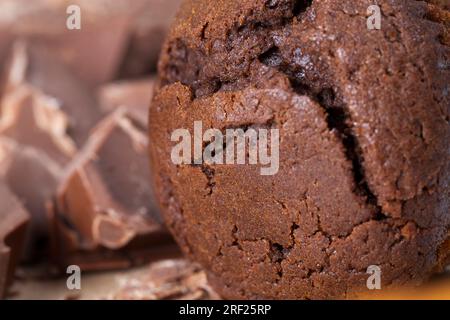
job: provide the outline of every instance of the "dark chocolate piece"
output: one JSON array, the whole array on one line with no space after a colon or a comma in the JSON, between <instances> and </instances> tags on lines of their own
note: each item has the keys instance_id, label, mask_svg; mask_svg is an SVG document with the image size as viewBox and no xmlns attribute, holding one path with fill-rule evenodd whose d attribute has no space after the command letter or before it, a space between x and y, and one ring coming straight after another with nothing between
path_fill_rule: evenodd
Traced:
<instances>
[{"instance_id":1,"label":"dark chocolate piece","mask_svg":"<svg viewBox=\"0 0 450 320\"><path fill-rule=\"evenodd\" d=\"M12 283L15 268L21 255L21 251L27 224L29 218L28 214L14 194L10 191L4 183L0 180L0 299L4 298L6 294L8 286Z\"/></svg>"},{"instance_id":2,"label":"dark chocolate piece","mask_svg":"<svg viewBox=\"0 0 450 320\"><path fill-rule=\"evenodd\" d=\"M145 131L128 117L125 108L119 108L100 122L83 148L71 163L57 193L56 206L56 227L59 240L59 256L66 254L79 254L88 251L107 249L116 250L132 246L148 250L152 245L170 242L170 237L163 226L152 197L152 193L147 180L149 175L146 155L147 141ZM122 267L116 262L110 268ZM123 267L128 266L129 261L125 261ZM98 268L93 263L91 268ZM103 267L108 268L107 261Z\"/></svg>"}]
</instances>

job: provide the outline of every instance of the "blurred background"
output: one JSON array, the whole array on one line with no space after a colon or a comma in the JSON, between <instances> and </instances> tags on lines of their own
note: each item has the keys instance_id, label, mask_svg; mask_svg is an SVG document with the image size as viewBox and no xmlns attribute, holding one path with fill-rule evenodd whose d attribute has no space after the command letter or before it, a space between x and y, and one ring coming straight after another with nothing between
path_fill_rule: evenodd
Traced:
<instances>
[{"instance_id":1,"label":"blurred background","mask_svg":"<svg viewBox=\"0 0 450 320\"><path fill-rule=\"evenodd\" d=\"M147 158L147 113L153 90L158 56L164 38L181 0L0 0L0 298L17 299L215 299L219 298L208 285L205 274L200 267L182 258L174 242L165 228L152 195ZM444 275L425 287L408 293L396 292L374 298L450 298L450 282ZM67 285L68 266L78 266L82 271L82 290L70 290Z\"/></svg>"},{"instance_id":2,"label":"blurred background","mask_svg":"<svg viewBox=\"0 0 450 320\"><path fill-rule=\"evenodd\" d=\"M205 276L199 267L183 259L163 224L152 196L147 157L147 113L153 90L157 61L163 40L179 4L180 0L0 0L0 226L0 297L14 299L145 299L209 298L215 296L207 285ZM82 272L82 290L68 290L68 266L78 266Z\"/></svg>"}]
</instances>

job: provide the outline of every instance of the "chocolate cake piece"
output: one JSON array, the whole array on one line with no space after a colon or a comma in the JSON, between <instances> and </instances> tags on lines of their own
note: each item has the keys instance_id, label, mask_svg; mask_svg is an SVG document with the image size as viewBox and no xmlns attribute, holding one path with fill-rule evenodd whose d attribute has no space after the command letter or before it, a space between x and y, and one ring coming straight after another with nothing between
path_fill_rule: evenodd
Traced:
<instances>
[{"instance_id":1,"label":"chocolate cake piece","mask_svg":"<svg viewBox=\"0 0 450 320\"><path fill-rule=\"evenodd\" d=\"M12 284L15 268L21 256L21 252L26 230L27 223L29 219L29 215L14 194L8 189L5 183L0 180L0 266L0 299L5 298L8 286Z\"/></svg>"},{"instance_id":2,"label":"chocolate cake piece","mask_svg":"<svg viewBox=\"0 0 450 320\"><path fill-rule=\"evenodd\" d=\"M57 257L63 260L59 263L65 264L65 257L74 254L105 249L116 250L123 256L121 249L131 251L124 254L130 259L121 259L111 264L111 268L129 266L132 248L143 251L151 251L153 246L170 243L170 237L161 222L148 182L148 164L145 156L148 144L145 129L131 119L127 114L126 108L119 108L109 115L96 126L86 144L72 161L58 190L55 207L57 232L60 238L56 243ZM141 260L152 259L142 254ZM90 268L89 263L85 262L85 268ZM108 258L102 264L108 266ZM92 268L97 268L96 264L92 262Z\"/></svg>"},{"instance_id":3,"label":"chocolate cake piece","mask_svg":"<svg viewBox=\"0 0 450 320\"><path fill-rule=\"evenodd\" d=\"M449 256L450 192L449 60L450 50L444 13L424 1L387 0L377 1L382 13L381 30L368 30L367 23L369 2L364 0L314 1L299 0L258 1L201 1L185 0L164 46L159 65L160 84L152 104L149 117L150 155L157 196L167 224L185 254L206 269L211 285L226 299L320 299L350 297L356 292L366 292L369 266L378 266L381 270L382 288L419 284L441 270ZM171 134L178 129L192 130L195 121L202 121L203 127L221 130L259 128L278 129L280 137L279 170L275 175L261 176L260 165L174 164L170 156L176 143L171 141Z\"/></svg>"}]
</instances>

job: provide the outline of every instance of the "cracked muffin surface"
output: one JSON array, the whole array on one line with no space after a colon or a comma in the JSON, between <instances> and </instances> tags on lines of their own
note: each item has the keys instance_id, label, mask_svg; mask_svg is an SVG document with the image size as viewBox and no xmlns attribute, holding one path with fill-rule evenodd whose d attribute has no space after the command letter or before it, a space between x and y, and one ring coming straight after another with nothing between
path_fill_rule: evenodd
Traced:
<instances>
[{"instance_id":1,"label":"cracked muffin surface","mask_svg":"<svg viewBox=\"0 0 450 320\"><path fill-rule=\"evenodd\" d=\"M382 15L381 30L367 30L367 9L373 2L365 0L250 0L185 0L163 49L159 67L159 87L150 109L150 153L155 190L167 224L185 253L204 267L214 288L225 298L290 299L316 299L344 297L366 290L367 268L374 264L381 268L383 287L419 284L444 267L450 251L449 230L450 222L449 201L450 159L449 101L450 57L448 12L437 5L421 1L393 0L378 1ZM194 121L202 121L204 127L224 131L229 128L274 128L280 131L280 169L275 176L261 176L258 165L174 165L171 160L171 133L178 128L192 128Z\"/></svg>"}]
</instances>

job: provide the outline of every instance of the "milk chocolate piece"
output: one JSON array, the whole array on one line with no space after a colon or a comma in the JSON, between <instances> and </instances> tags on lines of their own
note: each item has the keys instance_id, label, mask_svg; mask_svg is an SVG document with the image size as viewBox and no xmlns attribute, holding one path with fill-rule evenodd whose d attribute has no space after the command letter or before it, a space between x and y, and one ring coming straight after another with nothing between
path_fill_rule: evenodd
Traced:
<instances>
[{"instance_id":1,"label":"milk chocolate piece","mask_svg":"<svg viewBox=\"0 0 450 320\"><path fill-rule=\"evenodd\" d=\"M123 283L118 291L113 298L119 300L165 300L169 299L174 300L216 300L220 298L208 285L205 272L197 265L183 259L168 259L156 263L149 266L148 271L138 277L130 277L127 279L121 279Z\"/></svg>"},{"instance_id":2,"label":"milk chocolate piece","mask_svg":"<svg viewBox=\"0 0 450 320\"><path fill-rule=\"evenodd\" d=\"M28 87L22 86L19 89L6 93L0 105L1 116L0 123L0 134L15 140L23 145L32 146L37 149L44 150L46 154L60 164L66 164L75 153L76 149L74 141L66 134L67 126L67 117L58 107L58 102L50 97L44 95Z\"/></svg>"},{"instance_id":3,"label":"milk chocolate piece","mask_svg":"<svg viewBox=\"0 0 450 320\"><path fill-rule=\"evenodd\" d=\"M162 224L156 207L152 199L152 193L146 180L149 174L146 155L147 141L145 131L128 116L125 108L119 108L100 122L83 148L69 166L67 173L57 192L56 205L56 227L59 240L56 250L60 259L59 263L64 265L71 256L78 255L77 259L89 269L99 269L98 260L93 252L102 251L106 248L112 250L120 250L119 255L123 255L123 249L147 250L154 245L169 242L170 238ZM129 266L130 261L116 258L113 252L108 252L101 268L116 268ZM90 261L82 261L84 252ZM131 257L129 251L126 256Z\"/></svg>"},{"instance_id":4,"label":"milk chocolate piece","mask_svg":"<svg viewBox=\"0 0 450 320\"><path fill-rule=\"evenodd\" d=\"M179 0L143 0L135 2L136 7L141 9L134 14L130 45L123 61L120 77L139 77L152 72L156 71L157 60L165 37L173 17L174 16L181 1Z\"/></svg>"},{"instance_id":5,"label":"milk chocolate piece","mask_svg":"<svg viewBox=\"0 0 450 320\"><path fill-rule=\"evenodd\" d=\"M92 94L70 72L57 58L41 47L20 42L15 43L4 76L4 87L2 99L0 103L0 135L8 139L2 139L0 146L4 154L0 157L2 165L1 174L15 193L20 196L32 217L31 225L27 239L25 258L28 260L40 255L41 250L35 247L48 233L47 206L54 196L61 177L62 167L66 166L86 140L91 129L101 117L101 113Z\"/></svg>"},{"instance_id":6,"label":"milk chocolate piece","mask_svg":"<svg viewBox=\"0 0 450 320\"><path fill-rule=\"evenodd\" d=\"M148 111L153 93L154 83L154 79L145 79L119 82L108 84L100 88L98 92L98 97L102 111L106 112L110 112L120 107L125 107L130 117L134 120L138 122L143 126L147 127L148 117Z\"/></svg>"},{"instance_id":7,"label":"milk chocolate piece","mask_svg":"<svg viewBox=\"0 0 450 320\"><path fill-rule=\"evenodd\" d=\"M21 38L44 46L47 51L56 53L70 68L77 76L90 86L97 86L112 80L117 76L122 77L137 77L154 71L161 46L169 25L181 0L114 0L75 0L71 1L59 0L2 0L0 4L0 62L5 55L13 40ZM79 5L81 12L81 29L69 30L66 26L66 21L68 17L66 10L69 5Z\"/></svg>"},{"instance_id":8,"label":"milk chocolate piece","mask_svg":"<svg viewBox=\"0 0 450 320\"><path fill-rule=\"evenodd\" d=\"M56 147L69 157L76 151L75 146L79 147L84 144L92 127L100 120L101 114L96 105L95 99L88 89L64 66L58 58L39 45L30 45L21 41L15 43L5 75L6 81L1 107L2 115L1 132L25 144L35 145L37 139L35 131L45 131ZM47 146L38 146L47 151Z\"/></svg>"},{"instance_id":9,"label":"milk chocolate piece","mask_svg":"<svg viewBox=\"0 0 450 320\"><path fill-rule=\"evenodd\" d=\"M26 39L31 42L42 45L46 51L54 53L62 59L69 67L82 81L90 86L95 86L113 79L117 72L128 44L130 15L126 14L127 10L107 10L111 5L111 1L87 1L75 0L70 2L63 0L3 0L0 4L0 30L3 35L4 40L0 42L0 48L7 50L12 39ZM69 16L66 12L69 5L79 5L81 12L80 29L69 30L65 24ZM0 57L6 53L0 51Z\"/></svg>"},{"instance_id":10,"label":"milk chocolate piece","mask_svg":"<svg viewBox=\"0 0 450 320\"><path fill-rule=\"evenodd\" d=\"M0 299L5 297L7 288L12 282L15 268L20 257L27 224L29 218L28 214L16 197L12 193L3 182L0 181Z\"/></svg>"},{"instance_id":11,"label":"milk chocolate piece","mask_svg":"<svg viewBox=\"0 0 450 320\"><path fill-rule=\"evenodd\" d=\"M21 145L13 140L4 137L0 137L0 178L4 179L10 189L23 201L23 205L31 215L32 218L29 224L26 240L24 257L27 261L38 257L45 253L45 240L48 236L49 230L49 226L47 214L47 206L54 196L57 184L62 176L63 170L62 166L44 152L38 149L29 146Z\"/></svg>"}]
</instances>

